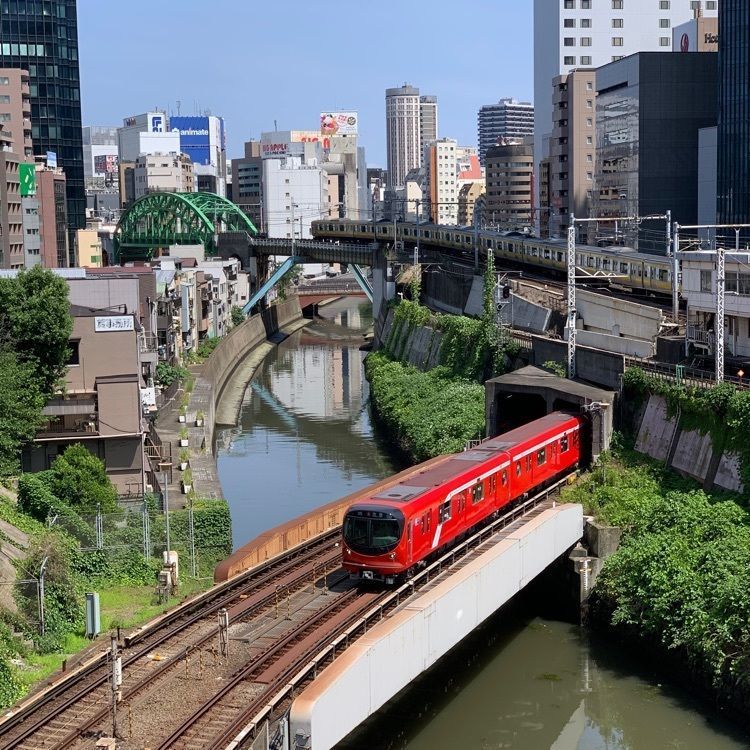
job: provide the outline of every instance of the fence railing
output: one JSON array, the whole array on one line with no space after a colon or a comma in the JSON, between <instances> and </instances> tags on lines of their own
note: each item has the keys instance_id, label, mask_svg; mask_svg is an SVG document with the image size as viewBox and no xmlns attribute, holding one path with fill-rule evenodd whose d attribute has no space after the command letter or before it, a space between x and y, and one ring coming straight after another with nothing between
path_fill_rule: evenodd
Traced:
<instances>
[{"instance_id":1,"label":"fence railing","mask_svg":"<svg viewBox=\"0 0 750 750\"><path fill-rule=\"evenodd\" d=\"M684 365L669 365L626 355L624 359L626 369L630 367L637 367L657 378L664 381L687 386L708 389L716 386L716 382L714 375L706 371ZM742 391L750 388L750 378L742 378L735 376L725 376L723 381L731 384Z\"/></svg>"}]
</instances>

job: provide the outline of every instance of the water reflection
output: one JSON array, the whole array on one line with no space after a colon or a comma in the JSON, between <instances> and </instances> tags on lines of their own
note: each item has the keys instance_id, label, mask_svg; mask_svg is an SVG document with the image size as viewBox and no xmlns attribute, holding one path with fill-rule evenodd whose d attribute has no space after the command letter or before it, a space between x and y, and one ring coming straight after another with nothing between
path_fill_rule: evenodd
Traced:
<instances>
[{"instance_id":1,"label":"water reflection","mask_svg":"<svg viewBox=\"0 0 750 750\"><path fill-rule=\"evenodd\" d=\"M363 375L361 346L364 331L371 323L368 305L342 302L320 309L323 319L294 334L273 351L265 361L246 392L237 428L219 431L217 445L219 475L232 511L235 547L271 527L355 490L392 473L394 469L387 455L374 436L367 405L367 384Z\"/></svg>"},{"instance_id":2,"label":"water reflection","mask_svg":"<svg viewBox=\"0 0 750 750\"><path fill-rule=\"evenodd\" d=\"M448 657L366 725L338 746L338 750L451 750L455 748L470 750L655 750L664 748L686 750L735 750L748 747L747 739L716 717L708 717L688 697L671 688L662 687L653 675L640 673L637 660L616 651L610 641L601 646L591 645L579 627L529 616L514 603L457 648Z\"/></svg>"}]
</instances>

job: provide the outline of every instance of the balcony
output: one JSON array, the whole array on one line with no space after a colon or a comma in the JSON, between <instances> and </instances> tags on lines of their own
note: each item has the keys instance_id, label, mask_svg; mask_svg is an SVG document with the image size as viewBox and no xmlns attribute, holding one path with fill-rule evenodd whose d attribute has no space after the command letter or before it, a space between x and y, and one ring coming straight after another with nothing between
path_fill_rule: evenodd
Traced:
<instances>
[{"instance_id":1,"label":"balcony","mask_svg":"<svg viewBox=\"0 0 750 750\"><path fill-rule=\"evenodd\" d=\"M99 435L99 423L97 414L94 412L85 414L68 414L60 416L54 416L39 428L35 440L40 441L68 438L79 439L90 437L95 437ZM49 407L45 407L46 414Z\"/></svg>"},{"instance_id":2,"label":"balcony","mask_svg":"<svg viewBox=\"0 0 750 750\"><path fill-rule=\"evenodd\" d=\"M714 332L705 330L702 326L693 324L687 324L686 336L687 342L703 347L707 348L709 352L714 352L714 347L715 337Z\"/></svg>"}]
</instances>

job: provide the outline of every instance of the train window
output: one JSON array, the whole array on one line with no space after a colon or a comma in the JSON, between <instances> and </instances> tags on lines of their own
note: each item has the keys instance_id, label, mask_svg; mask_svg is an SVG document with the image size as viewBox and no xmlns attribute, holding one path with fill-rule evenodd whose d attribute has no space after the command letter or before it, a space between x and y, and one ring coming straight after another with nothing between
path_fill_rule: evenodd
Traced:
<instances>
[{"instance_id":1,"label":"train window","mask_svg":"<svg viewBox=\"0 0 750 750\"><path fill-rule=\"evenodd\" d=\"M546 448L541 448L537 453L537 466L541 466L545 464L547 459Z\"/></svg>"},{"instance_id":2,"label":"train window","mask_svg":"<svg viewBox=\"0 0 750 750\"><path fill-rule=\"evenodd\" d=\"M605 270L609 270L610 266L610 260L606 258L602 260L602 268Z\"/></svg>"},{"instance_id":3,"label":"train window","mask_svg":"<svg viewBox=\"0 0 750 750\"><path fill-rule=\"evenodd\" d=\"M574 446L578 446L579 442L579 434L577 431L572 434L572 441Z\"/></svg>"},{"instance_id":4,"label":"train window","mask_svg":"<svg viewBox=\"0 0 750 750\"><path fill-rule=\"evenodd\" d=\"M587 266L589 267L593 267L594 263L594 261L593 256L588 256L587 261Z\"/></svg>"},{"instance_id":5,"label":"train window","mask_svg":"<svg viewBox=\"0 0 750 750\"><path fill-rule=\"evenodd\" d=\"M563 262L563 253L561 252L557 252L557 262Z\"/></svg>"},{"instance_id":6,"label":"train window","mask_svg":"<svg viewBox=\"0 0 750 750\"><path fill-rule=\"evenodd\" d=\"M620 262L620 273L623 274L628 274L628 264L624 262Z\"/></svg>"},{"instance_id":7,"label":"train window","mask_svg":"<svg viewBox=\"0 0 750 750\"><path fill-rule=\"evenodd\" d=\"M444 501L440 506L439 511L439 522L442 523L446 521L451 519L451 499Z\"/></svg>"},{"instance_id":8,"label":"train window","mask_svg":"<svg viewBox=\"0 0 750 750\"><path fill-rule=\"evenodd\" d=\"M512 253L515 252L513 243L508 243L507 247L508 251Z\"/></svg>"},{"instance_id":9,"label":"train window","mask_svg":"<svg viewBox=\"0 0 750 750\"><path fill-rule=\"evenodd\" d=\"M666 269L659 269L658 273L658 277L659 281L666 281L667 279L667 273L668 273Z\"/></svg>"},{"instance_id":10,"label":"train window","mask_svg":"<svg viewBox=\"0 0 750 750\"><path fill-rule=\"evenodd\" d=\"M521 463L520 461L516 463L516 476L519 477L521 476L522 470Z\"/></svg>"},{"instance_id":11,"label":"train window","mask_svg":"<svg viewBox=\"0 0 750 750\"><path fill-rule=\"evenodd\" d=\"M502 472L501 479L502 485L506 487L508 479L507 470L504 469Z\"/></svg>"},{"instance_id":12,"label":"train window","mask_svg":"<svg viewBox=\"0 0 750 750\"><path fill-rule=\"evenodd\" d=\"M543 251L543 255L544 259L550 259L550 250L546 248Z\"/></svg>"},{"instance_id":13,"label":"train window","mask_svg":"<svg viewBox=\"0 0 750 750\"><path fill-rule=\"evenodd\" d=\"M484 485L480 480L474 487L472 493L472 501L474 504L479 503L483 499L484 495Z\"/></svg>"},{"instance_id":14,"label":"train window","mask_svg":"<svg viewBox=\"0 0 750 750\"><path fill-rule=\"evenodd\" d=\"M529 455L526 458L526 469L527 471L531 471L532 467L532 457L533 456Z\"/></svg>"},{"instance_id":15,"label":"train window","mask_svg":"<svg viewBox=\"0 0 750 750\"><path fill-rule=\"evenodd\" d=\"M567 452L569 448L569 444L568 435L563 435L560 442L560 453Z\"/></svg>"}]
</instances>

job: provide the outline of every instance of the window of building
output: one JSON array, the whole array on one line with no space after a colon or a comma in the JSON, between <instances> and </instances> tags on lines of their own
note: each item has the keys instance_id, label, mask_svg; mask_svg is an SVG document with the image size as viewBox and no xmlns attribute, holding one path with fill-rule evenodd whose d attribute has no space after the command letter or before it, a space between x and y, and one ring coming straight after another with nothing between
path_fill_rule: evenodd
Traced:
<instances>
[{"instance_id":1,"label":"window of building","mask_svg":"<svg viewBox=\"0 0 750 750\"><path fill-rule=\"evenodd\" d=\"M623 19L621 18L613 18L612 21L612 27L615 28L623 28Z\"/></svg>"},{"instance_id":2,"label":"window of building","mask_svg":"<svg viewBox=\"0 0 750 750\"><path fill-rule=\"evenodd\" d=\"M706 9L709 10L716 10L717 8L717 4L716 0L707 0L706 3Z\"/></svg>"},{"instance_id":3,"label":"window of building","mask_svg":"<svg viewBox=\"0 0 750 750\"><path fill-rule=\"evenodd\" d=\"M581 28L591 28L591 24L592 22L590 18L584 18L580 20L580 24Z\"/></svg>"},{"instance_id":4,"label":"window of building","mask_svg":"<svg viewBox=\"0 0 750 750\"><path fill-rule=\"evenodd\" d=\"M0 103L7 104L11 103L10 102L10 95L0 95Z\"/></svg>"},{"instance_id":5,"label":"window of building","mask_svg":"<svg viewBox=\"0 0 750 750\"><path fill-rule=\"evenodd\" d=\"M79 353L80 340L69 340L68 344L69 356L67 364L70 366L76 366L80 365L80 351Z\"/></svg>"},{"instance_id":6,"label":"window of building","mask_svg":"<svg viewBox=\"0 0 750 750\"><path fill-rule=\"evenodd\" d=\"M588 172L587 171L586 176L587 181L593 181L593 174L592 172Z\"/></svg>"},{"instance_id":7,"label":"window of building","mask_svg":"<svg viewBox=\"0 0 750 750\"><path fill-rule=\"evenodd\" d=\"M700 270L700 292L712 292L712 270Z\"/></svg>"},{"instance_id":8,"label":"window of building","mask_svg":"<svg viewBox=\"0 0 750 750\"><path fill-rule=\"evenodd\" d=\"M612 46L619 47L623 46L623 38L621 37L613 37L612 40Z\"/></svg>"},{"instance_id":9,"label":"window of building","mask_svg":"<svg viewBox=\"0 0 750 750\"><path fill-rule=\"evenodd\" d=\"M612 0L612 9L618 10L623 9L623 0Z\"/></svg>"},{"instance_id":10,"label":"window of building","mask_svg":"<svg viewBox=\"0 0 750 750\"><path fill-rule=\"evenodd\" d=\"M586 139L586 144L589 145L593 145L593 137L591 136L587 136Z\"/></svg>"},{"instance_id":11,"label":"window of building","mask_svg":"<svg viewBox=\"0 0 750 750\"><path fill-rule=\"evenodd\" d=\"M580 4L581 9L591 9L592 5L591 4L591 0L581 0L581 6Z\"/></svg>"},{"instance_id":12,"label":"window of building","mask_svg":"<svg viewBox=\"0 0 750 750\"><path fill-rule=\"evenodd\" d=\"M0 85L9 85L9 78L7 77L0 77Z\"/></svg>"},{"instance_id":13,"label":"window of building","mask_svg":"<svg viewBox=\"0 0 750 750\"><path fill-rule=\"evenodd\" d=\"M582 56L581 59L581 65L588 66L592 65L592 58L589 56Z\"/></svg>"},{"instance_id":14,"label":"window of building","mask_svg":"<svg viewBox=\"0 0 750 750\"><path fill-rule=\"evenodd\" d=\"M564 8L567 9L574 9L575 7L575 0L564 0Z\"/></svg>"},{"instance_id":15,"label":"window of building","mask_svg":"<svg viewBox=\"0 0 750 750\"><path fill-rule=\"evenodd\" d=\"M612 57L612 61L617 61L623 58L623 56L621 55L615 55L613 56Z\"/></svg>"},{"instance_id":16,"label":"window of building","mask_svg":"<svg viewBox=\"0 0 750 750\"><path fill-rule=\"evenodd\" d=\"M670 8L670 0L660 0L659 7L660 10L669 10Z\"/></svg>"},{"instance_id":17,"label":"window of building","mask_svg":"<svg viewBox=\"0 0 750 750\"><path fill-rule=\"evenodd\" d=\"M564 59L564 65L568 65L573 66L576 64L576 60L575 56L565 56Z\"/></svg>"},{"instance_id":18,"label":"window of building","mask_svg":"<svg viewBox=\"0 0 750 750\"><path fill-rule=\"evenodd\" d=\"M592 43L592 41L591 37L582 37L580 41L582 47L590 47Z\"/></svg>"},{"instance_id":19,"label":"window of building","mask_svg":"<svg viewBox=\"0 0 750 750\"><path fill-rule=\"evenodd\" d=\"M586 159L587 163L593 163L593 154L589 153L586 155Z\"/></svg>"},{"instance_id":20,"label":"window of building","mask_svg":"<svg viewBox=\"0 0 750 750\"><path fill-rule=\"evenodd\" d=\"M588 91L593 91L593 81L587 81L586 83L586 87Z\"/></svg>"},{"instance_id":21,"label":"window of building","mask_svg":"<svg viewBox=\"0 0 750 750\"><path fill-rule=\"evenodd\" d=\"M663 18L659 20L659 27L662 28L670 28L670 19L668 18Z\"/></svg>"},{"instance_id":22,"label":"window of building","mask_svg":"<svg viewBox=\"0 0 750 750\"><path fill-rule=\"evenodd\" d=\"M659 43L661 47L667 47L671 46L671 39L668 37L660 37Z\"/></svg>"},{"instance_id":23,"label":"window of building","mask_svg":"<svg viewBox=\"0 0 750 750\"><path fill-rule=\"evenodd\" d=\"M575 19L564 19L564 28L575 28L576 22L575 24Z\"/></svg>"},{"instance_id":24,"label":"window of building","mask_svg":"<svg viewBox=\"0 0 750 750\"><path fill-rule=\"evenodd\" d=\"M589 99L590 100L586 100L586 107L590 109L594 108L593 107L593 100Z\"/></svg>"},{"instance_id":25,"label":"window of building","mask_svg":"<svg viewBox=\"0 0 750 750\"><path fill-rule=\"evenodd\" d=\"M588 127L592 127L593 125L593 119L591 118L587 118L586 120L586 124Z\"/></svg>"},{"instance_id":26,"label":"window of building","mask_svg":"<svg viewBox=\"0 0 750 750\"><path fill-rule=\"evenodd\" d=\"M564 46L569 47L575 46L576 42L575 38L571 37L565 37L564 40Z\"/></svg>"}]
</instances>

